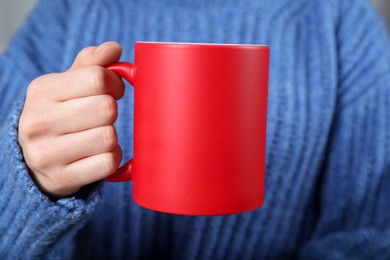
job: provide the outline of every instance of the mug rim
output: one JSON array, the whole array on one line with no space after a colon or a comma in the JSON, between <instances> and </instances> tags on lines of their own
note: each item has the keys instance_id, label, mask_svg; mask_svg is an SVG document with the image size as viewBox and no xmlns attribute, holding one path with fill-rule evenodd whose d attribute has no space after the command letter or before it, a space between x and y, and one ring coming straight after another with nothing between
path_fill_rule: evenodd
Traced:
<instances>
[{"instance_id":1,"label":"mug rim","mask_svg":"<svg viewBox=\"0 0 390 260\"><path fill-rule=\"evenodd\" d=\"M137 41L134 43L139 44L143 44L162 45L179 45L188 46L192 45L199 46L205 46L224 47L252 47L269 48L269 45L246 44L224 43L211 43L191 42L167 42L147 41Z\"/></svg>"}]
</instances>

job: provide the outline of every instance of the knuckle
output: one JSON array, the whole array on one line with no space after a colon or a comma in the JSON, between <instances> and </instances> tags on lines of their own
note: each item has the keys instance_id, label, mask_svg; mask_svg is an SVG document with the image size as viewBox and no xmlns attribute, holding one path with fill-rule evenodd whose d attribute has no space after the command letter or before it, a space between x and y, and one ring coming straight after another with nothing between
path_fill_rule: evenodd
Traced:
<instances>
[{"instance_id":1,"label":"knuckle","mask_svg":"<svg viewBox=\"0 0 390 260\"><path fill-rule=\"evenodd\" d=\"M42 87L42 83L44 75L31 81L27 88L27 97L33 96L41 91Z\"/></svg>"},{"instance_id":2,"label":"knuckle","mask_svg":"<svg viewBox=\"0 0 390 260\"><path fill-rule=\"evenodd\" d=\"M117 118L118 114L117 108L117 104L115 100L112 96L108 95L102 95L102 99L100 103L101 105L101 113L104 121L110 124L114 123Z\"/></svg>"},{"instance_id":3,"label":"knuckle","mask_svg":"<svg viewBox=\"0 0 390 260\"><path fill-rule=\"evenodd\" d=\"M84 48L78 53L77 58L82 59L84 59L89 56L93 48L94 50L94 47L93 46L89 46Z\"/></svg>"},{"instance_id":4,"label":"knuckle","mask_svg":"<svg viewBox=\"0 0 390 260\"><path fill-rule=\"evenodd\" d=\"M78 53L73 65L84 66L88 61L88 59L94 49L94 47L93 46L89 46L84 48Z\"/></svg>"},{"instance_id":5,"label":"knuckle","mask_svg":"<svg viewBox=\"0 0 390 260\"><path fill-rule=\"evenodd\" d=\"M107 79L107 73L105 68L98 66L92 66L91 69L93 75L94 83L94 87L97 94L100 94L105 92L106 85Z\"/></svg>"},{"instance_id":6,"label":"knuckle","mask_svg":"<svg viewBox=\"0 0 390 260\"><path fill-rule=\"evenodd\" d=\"M114 126L110 125L103 128L103 137L102 139L104 143L105 148L109 151L111 151L115 149L118 143L118 138L116 130Z\"/></svg>"},{"instance_id":7,"label":"knuckle","mask_svg":"<svg viewBox=\"0 0 390 260\"><path fill-rule=\"evenodd\" d=\"M35 116L28 115L21 117L19 124L19 136L24 140L31 140L38 136L42 133L45 128L46 122L47 121L44 116L45 115L40 115L39 117Z\"/></svg>"},{"instance_id":8,"label":"knuckle","mask_svg":"<svg viewBox=\"0 0 390 260\"><path fill-rule=\"evenodd\" d=\"M42 76L37 78L36 78L32 80L28 86L28 90L33 90L39 87L40 84L39 84L42 78Z\"/></svg>"},{"instance_id":9,"label":"knuckle","mask_svg":"<svg viewBox=\"0 0 390 260\"><path fill-rule=\"evenodd\" d=\"M25 118L21 117L18 128L19 132L19 138L21 138L23 140L31 140L34 136L34 132L30 126L34 124L30 119Z\"/></svg>"},{"instance_id":10,"label":"knuckle","mask_svg":"<svg viewBox=\"0 0 390 260\"><path fill-rule=\"evenodd\" d=\"M36 89L43 85L49 76L50 75L42 75L36 78L31 81L28 87L30 89Z\"/></svg>"},{"instance_id":11,"label":"knuckle","mask_svg":"<svg viewBox=\"0 0 390 260\"><path fill-rule=\"evenodd\" d=\"M39 98L41 98L45 96L40 92L44 92L47 84L52 81L53 78L55 77L56 73L50 73L52 74L47 74L40 76L36 78L31 81L27 88L27 96L36 96Z\"/></svg>"},{"instance_id":12,"label":"knuckle","mask_svg":"<svg viewBox=\"0 0 390 260\"><path fill-rule=\"evenodd\" d=\"M29 166L35 169L41 170L47 168L49 163L49 157L44 154L45 153L40 152L36 152L36 153L30 155L29 158L29 162L30 160Z\"/></svg>"}]
</instances>

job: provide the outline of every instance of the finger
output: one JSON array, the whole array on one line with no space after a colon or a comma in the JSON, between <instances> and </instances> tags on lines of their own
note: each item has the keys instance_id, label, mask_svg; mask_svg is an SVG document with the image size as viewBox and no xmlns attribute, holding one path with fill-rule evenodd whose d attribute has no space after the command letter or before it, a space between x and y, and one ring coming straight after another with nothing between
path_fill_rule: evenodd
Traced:
<instances>
[{"instance_id":1,"label":"finger","mask_svg":"<svg viewBox=\"0 0 390 260\"><path fill-rule=\"evenodd\" d=\"M93 96L66 101L58 104L58 111L55 113L53 122L51 124L53 133L60 135L79 132L98 127L108 125L113 125L117 118L118 112L117 104L114 98L109 95L99 95L97 96Z\"/></svg>"},{"instance_id":2,"label":"finger","mask_svg":"<svg viewBox=\"0 0 390 260\"><path fill-rule=\"evenodd\" d=\"M81 159L65 166L64 173L73 184L75 186L85 185L102 179L114 173L118 168L122 159L122 150L118 144L115 149L111 152L99 154Z\"/></svg>"},{"instance_id":3,"label":"finger","mask_svg":"<svg viewBox=\"0 0 390 260\"><path fill-rule=\"evenodd\" d=\"M118 43L114 42L106 42L98 47L92 46L85 48L78 54L73 64L69 70L74 70L86 66L93 65L106 66L113 63L118 61L122 53L122 48Z\"/></svg>"},{"instance_id":4,"label":"finger","mask_svg":"<svg viewBox=\"0 0 390 260\"><path fill-rule=\"evenodd\" d=\"M88 59L88 57L92 55L98 47L99 46L88 46L80 51L77 55L70 69L68 70L75 69L82 67L82 63L83 61Z\"/></svg>"},{"instance_id":5,"label":"finger","mask_svg":"<svg viewBox=\"0 0 390 260\"><path fill-rule=\"evenodd\" d=\"M46 147L46 151L52 158L52 163L67 164L84 158L102 153L113 151L118 144L118 138L116 130L113 125L99 127L76 133L67 134L62 136L51 143L49 147Z\"/></svg>"},{"instance_id":6,"label":"finger","mask_svg":"<svg viewBox=\"0 0 390 260\"><path fill-rule=\"evenodd\" d=\"M125 86L121 78L113 72L103 67L97 66L89 66L63 73L57 74L47 79L51 83L46 85L52 89L50 92L54 100L61 101L66 101L71 99L104 94L111 94L115 99L119 99L124 96Z\"/></svg>"}]
</instances>

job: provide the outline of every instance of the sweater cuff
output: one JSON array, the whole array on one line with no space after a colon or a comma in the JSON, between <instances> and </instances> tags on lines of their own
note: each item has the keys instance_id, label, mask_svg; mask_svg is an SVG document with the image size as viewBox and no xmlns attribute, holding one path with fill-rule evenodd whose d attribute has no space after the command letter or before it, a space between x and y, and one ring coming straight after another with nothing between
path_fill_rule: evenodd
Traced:
<instances>
[{"instance_id":1,"label":"sweater cuff","mask_svg":"<svg viewBox=\"0 0 390 260\"><path fill-rule=\"evenodd\" d=\"M82 226L97 207L101 200L102 196L102 185L98 183L83 187L80 191L72 197L63 198L53 202L48 197L43 194L31 179L18 142L18 122L24 104L24 100L17 103L12 112L3 126L0 138L1 145L0 172L0 231L1 235L0 244L0 255L7 254L12 254L10 248L15 248L19 254L26 254L30 256L42 256L55 246L58 241L65 237L69 237L69 232L75 232Z\"/></svg>"}]
</instances>

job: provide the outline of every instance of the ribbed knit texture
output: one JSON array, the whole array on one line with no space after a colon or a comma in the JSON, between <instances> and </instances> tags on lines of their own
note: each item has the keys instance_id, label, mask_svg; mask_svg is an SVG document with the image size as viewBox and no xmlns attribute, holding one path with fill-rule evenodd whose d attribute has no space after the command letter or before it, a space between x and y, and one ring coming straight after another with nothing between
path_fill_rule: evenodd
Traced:
<instances>
[{"instance_id":1,"label":"ribbed knit texture","mask_svg":"<svg viewBox=\"0 0 390 260\"><path fill-rule=\"evenodd\" d=\"M144 259L262 259L273 258L330 259L390 259L390 47L384 28L370 4L364 0L282 0L278 1L264 0L181 0L80 1L46 0L41 2L0 59L0 258L37 258ZM27 86L31 80L42 74L66 70L82 47L99 44L109 40L118 41L124 48L122 60L133 61L134 41L168 41L267 44L271 46L271 60L267 136L266 185L264 206L256 210L236 215L212 217L188 217L159 213L144 209L134 203L131 198L131 183L97 183L84 188L75 195L52 202L41 193L30 178L19 147L17 127ZM128 85L125 96L119 103L120 114L116 125L125 160L132 157L132 125L133 89Z\"/></svg>"}]
</instances>

